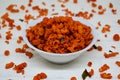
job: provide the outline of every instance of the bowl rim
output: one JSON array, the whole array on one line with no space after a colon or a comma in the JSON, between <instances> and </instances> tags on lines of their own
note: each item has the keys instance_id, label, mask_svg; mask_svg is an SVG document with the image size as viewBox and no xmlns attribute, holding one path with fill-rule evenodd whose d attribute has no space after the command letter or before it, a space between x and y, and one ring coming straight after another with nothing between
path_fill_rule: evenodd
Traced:
<instances>
[{"instance_id":1,"label":"bowl rim","mask_svg":"<svg viewBox=\"0 0 120 80\"><path fill-rule=\"evenodd\" d=\"M29 23L28 23L26 27L23 31L23 39L25 42L29 47L30 48L31 48L36 51L40 54L43 54L55 56L67 56L71 55L80 54L86 51L92 47L95 43L97 40L97 36L98 34L96 30L95 31L95 26L94 26L86 20L83 19L79 17L72 17L73 20L75 20L79 21L84 24L90 26L92 30L91 32L93 35L94 36L91 42L88 46L81 50L75 52L69 53L60 54L60 53L47 52L39 49L33 46L28 40L26 36L26 29L27 29L31 26L34 25L35 25L39 22L45 17L46 17L51 18L55 16L45 16L43 17L41 17L35 20L34 20ZM32 24L33 25L31 25L31 24Z\"/></svg>"}]
</instances>

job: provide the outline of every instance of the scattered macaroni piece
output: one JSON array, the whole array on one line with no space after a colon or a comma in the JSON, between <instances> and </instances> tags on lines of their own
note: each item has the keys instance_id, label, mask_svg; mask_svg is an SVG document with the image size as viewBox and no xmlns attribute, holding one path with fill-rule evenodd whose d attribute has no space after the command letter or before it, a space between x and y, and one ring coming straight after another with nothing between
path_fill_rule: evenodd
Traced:
<instances>
[{"instance_id":1,"label":"scattered macaroni piece","mask_svg":"<svg viewBox=\"0 0 120 80\"><path fill-rule=\"evenodd\" d=\"M77 4L78 2L78 0L73 0L73 3Z\"/></svg>"},{"instance_id":2,"label":"scattered macaroni piece","mask_svg":"<svg viewBox=\"0 0 120 80\"><path fill-rule=\"evenodd\" d=\"M98 6L97 5L97 4L92 2L91 6L94 7Z\"/></svg>"},{"instance_id":3,"label":"scattered macaroni piece","mask_svg":"<svg viewBox=\"0 0 120 80\"><path fill-rule=\"evenodd\" d=\"M23 37L21 36L19 36L17 42L19 44L23 41Z\"/></svg>"},{"instance_id":4,"label":"scattered macaroni piece","mask_svg":"<svg viewBox=\"0 0 120 80\"><path fill-rule=\"evenodd\" d=\"M110 2L109 4L109 8L113 8L113 4Z\"/></svg>"},{"instance_id":5,"label":"scattered macaroni piece","mask_svg":"<svg viewBox=\"0 0 120 80\"><path fill-rule=\"evenodd\" d=\"M42 72L40 73L39 73L33 77L33 80L42 80L47 78L47 77L46 73Z\"/></svg>"},{"instance_id":6,"label":"scattered macaroni piece","mask_svg":"<svg viewBox=\"0 0 120 80\"><path fill-rule=\"evenodd\" d=\"M7 44L9 44L9 41L7 40L4 42Z\"/></svg>"},{"instance_id":7,"label":"scattered macaroni piece","mask_svg":"<svg viewBox=\"0 0 120 80\"><path fill-rule=\"evenodd\" d=\"M42 2L42 5L46 6L46 3L44 2Z\"/></svg>"},{"instance_id":8,"label":"scattered macaroni piece","mask_svg":"<svg viewBox=\"0 0 120 80\"><path fill-rule=\"evenodd\" d=\"M88 73L91 75L89 76L93 76L94 74L94 70L92 68Z\"/></svg>"},{"instance_id":9,"label":"scattered macaroni piece","mask_svg":"<svg viewBox=\"0 0 120 80\"><path fill-rule=\"evenodd\" d=\"M106 64L105 64L99 68L99 72L103 72L109 69L110 67Z\"/></svg>"},{"instance_id":10,"label":"scattered macaroni piece","mask_svg":"<svg viewBox=\"0 0 120 80\"><path fill-rule=\"evenodd\" d=\"M27 56L30 58L34 57L33 56L32 52L26 51L25 54Z\"/></svg>"},{"instance_id":11,"label":"scattered macaroni piece","mask_svg":"<svg viewBox=\"0 0 120 80\"><path fill-rule=\"evenodd\" d=\"M120 79L120 74L119 75L118 73L117 78Z\"/></svg>"},{"instance_id":12,"label":"scattered macaroni piece","mask_svg":"<svg viewBox=\"0 0 120 80\"><path fill-rule=\"evenodd\" d=\"M25 62L22 63L18 65L15 65L13 69L17 72L15 73L20 73L24 74L24 70L27 66L27 63Z\"/></svg>"},{"instance_id":13,"label":"scattered macaroni piece","mask_svg":"<svg viewBox=\"0 0 120 80\"><path fill-rule=\"evenodd\" d=\"M1 17L3 21L2 23L4 28L4 26L6 26L5 22L7 21L8 22L8 26L11 28L13 28L15 26L14 23L14 19L12 19L10 18L8 13L6 13L1 16Z\"/></svg>"},{"instance_id":14,"label":"scattered macaroni piece","mask_svg":"<svg viewBox=\"0 0 120 80\"><path fill-rule=\"evenodd\" d=\"M5 69L9 69L13 67L14 65L14 63L13 62L9 62L11 63L7 63L5 66Z\"/></svg>"},{"instance_id":15,"label":"scattered macaroni piece","mask_svg":"<svg viewBox=\"0 0 120 80\"><path fill-rule=\"evenodd\" d=\"M21 5L20 8L21 10L25 10L25 6L23 5Z\"/></svg>"},{"instance_id":16,"label":"scattered macaroni piece","mask_svg":"<svg viewBox=\"0 0 120 80\"><path fill-rule=\"evenodd\" d=\"M120 19L118 19L117 23L120 25Z\"/></svg>"},{"instance_id":17,"label":"scattered macaroni piece","mask_svg":"<svg viewBox=\"0 0 120 80\"><path fill-rule=\"evenodd\" d=\"M76 80L78 79L74 76L69 79L71 80Z\"/></svg>"},{"instance_id":18,"label":"scattered macaroni piece","mask_svg":"<svg viewBox=\"0 0 120 80\"><path fill-rule=\"evenodd\" d=\"M7 31L6 34L6 40L8 40L12 39L12 35L11 31Z\"/></svg>"},{"instance_id":19,"label":"scattered macaroni piece","mask_svg":"<svg viewBox=\"0 0 120 80\"><path fill-rule=\"evenodd\" d=\"M112 79L112 77L111 73L102 73L100 74L101 78L106 79Z\"/></svg>"},{"instance_id":20,"label":"scattered macaroni piece","mask_svg":"<svg viewBox=\"0 0 120 80\"><path fill-rule=\"evenodd\" d=\"M118 65L120 68L120 61L117 61L115 62L117 66Z\"/></svg>"},{"instance_id":21,"label":"scattered macaroni piece","mask_svg":"<svg viewBox=\"0 0 120 80\"><path fill-rule=\"evenodd\" d=\"M15 4L10 4L6 9L11 12L14 13L18 13L19 11L19 9L15 9L13 8L18 6Z\"/></svg>"},{"instance_id":22,"label":"scattered macaroni piece","mask_svg":"<svg viewBox=\"0 0 120 80\"><path fill-rule=\"evenodd\" d=\"M90 60L87 65L90 67L92 66L92 62Z\"/></svg>"},{"instance_id":23,"label":"scattered macaroni piece","mask_svg":"<svg viewBox=\"0 0 120 80\"><path fill-rule=\"evenodd\" d=\"M87 0L88 4L90 2L96 2L98 0Z\"/></svg>"},{"instance_id":24,"label":"scattered macaroni piece","mask_svg":"<svg viewBox=\"0 0 120 80\"><path fill-rule=\"evenodd\" d=\"M117 14L117 10L116 9L112 9L111 11L113 14Z\"/></svg>"},{"instance_id":25,"label":"scattered macaroni piece","mask_svg":"<svg viewBox=\"0 0 120 80\"><path fill-rule=\"evenodd\" d=\"M109 32L110 32L110 30L111 26L107 24L102 28L102 33Z\"/></svg>"},{"instance_id":26,"label":"scattered macaroni piece","mask_svg":"<svg viewBox=\"0 0 120 80\"><path fill-rule=\"evenodd\" d=\"M76 14L74 15L77 17L81 17L85 19L90 19L94 16L93 15L92 13L88 13L88 11L83 12L81 11Z\"/></svg>"},{"instance_id":27,"label":"scattered macaroni piece","mask_svg":"<svg viewBox=\"0 0 120 80\"><path fill-rule=\"evenodd\" d=\"M33 57L33 56L32 52L30 52L26 50L28 47L25 43L22 48L17 48L15 49L16 53L25 53L26 56L30 58L29 59Z\"/></svg>"},{"instance_id":28,"label":"scattered macaroni piece","mask_svg":"<svg viewBox=\"0 0 120 80\"><path fill-rule=\"evenodd\" d=\"M116 46L110 46L115 49L116 49Z\"/></svg>"},{"instance_id":29,"label":"scattered macaroni piece","mask_svg":"<svg viewBox=\"0 0 120 80\"><path fill-rule=\"evenodd\" d=\"M29 7L33 5L32 4L33 0L29 0L28 5Z\"/></svg>"},{"instance_id":30,"label":"scattered macaroni piece","mask_svg":"<svg viewBox=\"0 0 120 80\"><path fill-rule=\"evenodd\" d=\"M103 9L102 5L99 5L98 8L99 10Z\"/></svg>"},{"instance_id":31,"label":"scattered macaroni piece","mask_svg":"<svg viewBox=\"0 0 120 80\"><path fill-rule=\"evenodd\" d=\"M106 9L102 9L99 11L98 12L99 15L103 15L106 11Z\"/></svg>"},{"instance_id":32,"label":"scattered macaroni piece","mask_svg":"<svg viewBox=\"0 0 120 80\"><path fill-rule=\"evenodd\" d=\"M59 2L66 3L70 0L57 0Z\"/></svg>"},{"instance_id":33,"label":"scattered macaroni piece","mask_svg":"<svg viewBox=\"0 0 120 80\"><path fill-rule=\"evenodd\" d=\"M105 51L104 56L106 58L108 58L117 56L119 53L117 52L112 52L107 54Z\"/></svg>"}]
</instances>

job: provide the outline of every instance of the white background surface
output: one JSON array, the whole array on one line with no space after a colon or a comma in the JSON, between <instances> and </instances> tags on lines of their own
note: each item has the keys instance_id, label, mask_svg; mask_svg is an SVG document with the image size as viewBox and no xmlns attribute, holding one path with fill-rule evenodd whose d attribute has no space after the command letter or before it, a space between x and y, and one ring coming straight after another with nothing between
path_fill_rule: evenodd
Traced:
<instances>
[{"instance_id":1,"label":"white background surface","mask_svg":"<svg viewBox=\"0 0 120 80\"><path fill-rule=\"evenodd\" d=\"M32 80L35 75L41 72L45 72L46 73L48 77L46 80L71 80L69 79L73 76L76 76L78 80L82 80L81 74L86 68L89 72L91 70L89 69L94 69L94 74L90 79L88 76L86 80L101 80L99 71L98 70L102 65L106 63L107 64L110 66L110 69L104 72L110 72L112 75L112 80L117 80L117 76L120 72L120 67L118 67L115 63L115 61L120 61L120 54L115 57L110 58L108 59L104 58L104 52L109 52L109 50L116 51L120 52L120 41L115 42L114 40L113 42L112 36L116 33L120 34L120 25L118 25L117 20L120 19L120 1L118 0L97 0L96 4L98 5L102 5L107 10L104 15L99 15L96 13L94 13L94 17L89 20L88 21L95 26L99 26L96 24L100 21L102 25L97 31L99 35L98 36L101 41L100 42L96 42L96 45L100 45L104 48L103 49L101 52L96 50L82 54L79 58L67 64L61 65L51 63L47 61L40 57L37 53L33 53L34 55L34 57L30 59L23 54L16 53L15 50L16 47L21 47L24 42L24 40L21 44L17 44L16 41L18 38L18 36L22 36L22 31L25 29L26 23L18 21L20 20L18 19L24 19L24 15L29 13L25 13L25 11L20 10L20 12L18 13L11 13L8 11L6 11L6 7L10 4L17 4L18 9L22 4L26 6L26 9L28 9L30 14L36 16L37 14L37 12L32 10L30 7L27 7L28 1L28 0L21 1L15 0L0 0L0 16L1 16L6 12L8 12L11 18L15 20L15 24L17 25L21 25L22 26L22 30L20 31L18 31L15 29L12 30L13 35L11 41L10 39L10 44L7 45L5 42L5 32L8 31L8 27L2 28L0 29L0 33L2 36L2 38L0 40L0 80L6 80L10 79L15 80ZM33 0L32 6L33 5L38 5L42 8L46 8L50 10L49 11L48 15L50 15L53 13L52 10L51 4L55 4L55 11L53 12L58 12L60 16L61 15L65 15L60 6L63 3L60 3L56 0ZM87 3L87 1L85 0L78 0L78 4L73 4L73 0L69 0L69 2L65 3L66 7L64 8L67 8L75 13L79 12L80 11L86 11L91 12L91 9L95 9L97 12L98 10L97 8L93 8L91 7L91 3ZM11 62L12 60L15 64L19 64L23 62L27 62L27 66L28 65L25 69L25 73L24 75L20 74L17 74L14 70L10 69L6 70L5 68L5 64ZM111 26L111 31L103 34L101 31L102 27L106 24L112 25ZM110 2L112 2L114 6L115 9L117 9L117 13L118 14L114 15L111 13L111 9L108 8ZM10 54L9 56L5 56L4 54L4 50L7 50L5 49L10 50ZM88 67L87 64L90 60L93 64L92 65L92 67ZM46 4L46 6L44 6L40 3L44 1ZM116 49L111 48L112 45L116 46ZM106 39L104 36L106 33L108 36Z\"/></svg>"}]
</instances>

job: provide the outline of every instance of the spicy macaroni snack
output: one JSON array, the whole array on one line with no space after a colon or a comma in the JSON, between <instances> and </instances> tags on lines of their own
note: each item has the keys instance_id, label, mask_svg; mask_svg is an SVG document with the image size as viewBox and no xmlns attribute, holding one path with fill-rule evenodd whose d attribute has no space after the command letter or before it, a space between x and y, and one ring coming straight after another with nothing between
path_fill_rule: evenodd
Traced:
<instances>
[{"instance_id":1,"label":"spicy macaroni snack","mask_svg":"<svg viewBox=\"0 0 120 80\"><path fill-rule=\"evenodd\" d=\"M47 18L49 17L44 17L42 21L33 26L30 26L30 28L26 30L26 37L27 37L29 42L35 47L41 50L48 52L57 53L62 54L75 52L83 49L88 46L91 42L94 36L93 35L91 32L92 30L90 27L90 26L85 25L78 21L73 20L72 17L64 16L58 16L60 17L55 17Z\"/></svg>"}]
</instances>

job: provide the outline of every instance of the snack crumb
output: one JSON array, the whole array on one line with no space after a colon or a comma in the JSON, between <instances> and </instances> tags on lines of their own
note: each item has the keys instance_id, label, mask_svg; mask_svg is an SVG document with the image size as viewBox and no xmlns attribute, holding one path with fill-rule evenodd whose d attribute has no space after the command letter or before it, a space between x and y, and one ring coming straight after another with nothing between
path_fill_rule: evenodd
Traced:
<instances>
[{"instance_id":1,"label":"snack crumb","mask_svg":"<svg viewBox=\"0 0 120 80\"><path fill-rule=\"evenodd\" d=\"M87 65L90 67L92 66L92 62L90 60Z\"/></svg>"},{"instance_id":2,"label":"snack crumb","mask_svg":"<svg viewBox=\"0 0 120 80\"><path fill-rule=\"evenodd\" d=\"M118 19L117 23L120 25L120 19Z\"/></svg>"},{"instance_id":3,"label":"snack crumb","mask_svg":"<svg viewBox=\"0 0 120 80\"><path fill-rule=\"evenodd\" d=\"M4 53L5 56L9 56L10 55L10 51L9 50L5 50Z\"/></svg>"},{"instance_id":4,"label":"snack crumb","mask_svg":"<svg viewBox=\"0 0 120 80\"><path fill-rule=\"evenodd\" d=\"M113 37L114 42L115 41L119 41L120 39L120 38L119 34L114 34Z\"/></svg>"},{"instance_id":5,"label":"snack crumb","mask_svg":"<svg viewBox=\"0 0 120 80\"><path fill-rule=\"evenodd\" d=\"M102 46L97 46L98 51L102 51Z\"/></svg>"},{"instance_id":6,"label":"snack crumb","mask_svg":"<svg viewBox=\"0 0 120 80\"><path fill-rule=\"evenodd\" d=\"M94 74L94 69L92 69L88 72L90 75L91 76L95 75Z\"/></svg>"},{"instance_id":7,"label":"snack crumb","mask_svg":"<svg viewBox=\"0 0 120 80\"><path fill-rule=\"evenodd\" d=\"M19 25L15 27L17 28L16 29L19 31L21 30L21 26Z\"/></svg>"}]
</instances>

